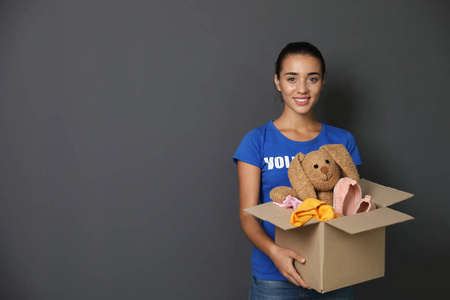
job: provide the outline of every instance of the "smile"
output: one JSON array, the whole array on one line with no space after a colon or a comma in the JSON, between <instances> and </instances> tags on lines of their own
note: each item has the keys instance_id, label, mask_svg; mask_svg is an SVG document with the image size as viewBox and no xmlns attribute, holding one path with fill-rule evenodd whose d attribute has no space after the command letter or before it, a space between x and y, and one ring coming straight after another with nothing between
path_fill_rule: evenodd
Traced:
<instances>
[{"instance_id":1,"label":"smile","mask_svg":"<svg viewBox=\"0 0 450 300\"><path fill-rule=\"evenodd\" d=\"M309 103L310 97L306 98L294 98L294 101L299 105L305 105Z\"/></svg>"}]
</instances>

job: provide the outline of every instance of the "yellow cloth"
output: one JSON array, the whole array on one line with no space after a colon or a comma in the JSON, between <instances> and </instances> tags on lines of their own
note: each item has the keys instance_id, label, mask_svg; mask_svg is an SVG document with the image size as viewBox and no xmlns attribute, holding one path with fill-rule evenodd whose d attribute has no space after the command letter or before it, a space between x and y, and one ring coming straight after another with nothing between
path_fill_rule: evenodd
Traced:
<instances>
[{"instance_id":1,"label":"yellow cloth","mask_svg":"<svg viewBox=\"0 0 450 300\"><path fill-rule=\"evenodd\" d=\"M308 198L295 210L291 216L291 224L298 227L308 222L312 217L320 221L325 221L340 217L335 213L334 208L326 203L316 199L312 198Z\"/></svg>"}]
</instances>

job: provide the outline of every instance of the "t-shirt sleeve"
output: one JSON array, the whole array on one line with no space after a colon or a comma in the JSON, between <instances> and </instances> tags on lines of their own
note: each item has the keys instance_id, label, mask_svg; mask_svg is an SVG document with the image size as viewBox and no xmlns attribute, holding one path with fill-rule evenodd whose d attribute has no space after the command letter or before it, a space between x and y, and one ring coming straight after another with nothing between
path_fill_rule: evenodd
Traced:
<instances>
[{"instance_id":1,"label":"t-shirt sleeve","mask_svg":"<svg viewBox=\"0 0 450 300\"><path fill-rule=\"evenodd\" d=\"M246 135L245 135L233 157L234 162L236 165L238 160L251 164L257 167L262 168L261 149L261 143L262 145L261 139L257 131L255 129Z\"/></svg>"},{"instance_id":2,"label":"t-shirt sleeve","mask_svg":"<svg viewBox=\"0 0 450 300\"><path fill-rule=\"evenodd\" d=\"M355 137L351 134L352 133L347 132L347 143L346 147L350 154L356 166L361 165L362 165L362 161L360 156L359 151L357 146Z\"/></svg>"}]
</instances>

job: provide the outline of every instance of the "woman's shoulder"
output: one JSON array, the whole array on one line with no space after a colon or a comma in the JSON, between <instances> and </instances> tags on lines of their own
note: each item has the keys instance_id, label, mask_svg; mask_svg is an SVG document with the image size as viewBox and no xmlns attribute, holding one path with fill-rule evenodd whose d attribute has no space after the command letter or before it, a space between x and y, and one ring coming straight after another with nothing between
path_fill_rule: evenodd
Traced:
<instances>
[{"instance_id":1,"label":"woman's shoulder","mask_svg":"<svg viewBox=\"0 0 450 300\"><path fill-rule=\"evenodd\" d=\"M260 138L266 136L267 132L273 130L273 122L271 121L268 122L255 128L246 134L247 137Z\"/></svg>"},{"instance_id":2,"label":"woman's shoulder","mask_svg":"<svg viewBox=\"0 0 450 300\"><path fill-rule=\"evenodd\" d=\"M354 136L348 130L341 128L329 125L322 123L322 125L328 137L341 143L345 140L345 141L350 140L354 141Z\"/></svg>"},{"instance_id":3,"label":"woman's shoulder","mask_svg":"<svg viewBox=\"0 0 450 300\"><path fill-rule=\"evenodd\" d=\"M322 124L328 133L334 134L337 135L344 135L351 134L350 132L345 129L341 128L326 124L322 123Z\"/></svg>"},{"instance_id":4,"label":"woman's shoulder","mask_svg":"<svg viewBox=\"0 0 450 300\"><path fill-rule=\"evenodd\" d=\"M249 163L261 168L261 154L263 150L265 138L269 129L271 125L271 121L265 124L257 127L252 130L245 135L242 140L233 158L235 164L239 160Z\"/></svg>"},{"instance_id":5,"label":"woman's shoulder","mask_svg":"<svg viewBox=\"0 0 450 300\"><path fill-rule=\"evenodd\" d=\"M329 125L325 125L326 135L328 139L327 143L338 144L343 144L347 149L351 155L356 166L357 165L361 165L362 163L357 145L355 137L348 131L344 129Z\"/></svg>"}]
</instances>

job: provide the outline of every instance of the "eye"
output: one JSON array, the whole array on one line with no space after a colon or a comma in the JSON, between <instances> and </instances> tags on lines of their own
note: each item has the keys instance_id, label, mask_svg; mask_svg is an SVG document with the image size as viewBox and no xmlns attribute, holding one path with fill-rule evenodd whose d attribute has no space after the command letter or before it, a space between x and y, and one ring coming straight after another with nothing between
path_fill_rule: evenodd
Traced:
<instances>
[{"instance_id":1,"label":"eye","mask_svg":"<svg viewBox=\"0 0 450 300\"><path fill-rule=\"evenodd\" d=\"M318 166L317 163L316 165L315 163L314 168L316 168L317 170Z\"/></svg>"},{"instance_id":2,"label":"eye","mask_svg":"<svg viewBox=\"0 0 450 300\"><path fill-rule=\"evenodd\" d=\"M315 83L319 80L316 78L310 78L309 81L313 83Z\"/></svg>"},{"instance_id":3,"label":"eye","mask_svg":"<svg viewBox=\"0 0 450 300\"><path fill-rule=\"evenodd\" d=\"M290 82L295 82L296 80L296 78L291 77L286 80Z\"/></svg>"},{"instance_id":4,"label":"eye","mask_svg":"<svg viewBox=\"0 0 450 300\"><path fill-rule=\"evenodd\" d=\"M324 161L328 164L330 163L329 160Z\"/></svg>"}]
</instances>

